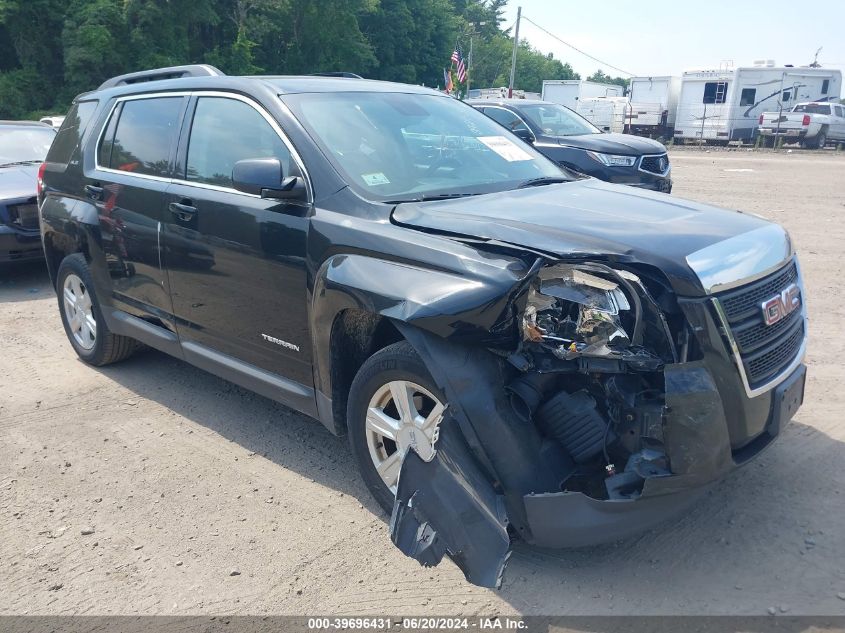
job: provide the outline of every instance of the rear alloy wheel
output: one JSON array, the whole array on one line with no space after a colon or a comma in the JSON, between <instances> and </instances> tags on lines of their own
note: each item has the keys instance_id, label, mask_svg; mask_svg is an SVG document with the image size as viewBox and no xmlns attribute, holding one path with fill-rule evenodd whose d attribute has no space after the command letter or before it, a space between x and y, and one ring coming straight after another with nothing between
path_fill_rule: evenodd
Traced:
<instances>
[{"instance_id":1,"label":"rear alloy wheel","mask_svg":"<svg viewBox=\"0 0 845 633\"><path fill-rule=\"evenodd\" d=\"M69 273L64 279L62 295L65 316L70 334L78 345L86 350L91 350L95 346L97 326L93 311L91 295L82 279L73 273Z\"/></svg>"},{"instance_id":2,"label":"rear alloy wheel","mask_svg":"<svg viewBox=\"0 0 845 633\"><path fill-rule=\"evenodd\" d=\"M373 495L386 511L391 511L404 455L410 450L414 451L427 462L434 457L439 425L445 410L445 400L432 380L420 358L408 343L402 342L390 346L376 353L364 363L351 386L348 407L348 426L351 449L365 482Z\"/></svg>"},{"instance_id":3,"label":"rear alloy wheel","mask_svg":"<svg viewBox=\"0 0 845 633\"><path fill-rule=\"evenodd\" d=\"M826 146L827 138L825 130L821 130L816 136L813 142L813 147L817 149L822 149Z\"/></svg>"},{"instance_id":4,"label":"rear alloy wheel","mask_svg":"<svg viewBox=\"0 0 845 633\"><path fill-rule=\"evenodd\" d=\"M92 277L84 254L76 253L65 258L60 264L57 275L58 300L62 321L69 340L79 357L87 363L97 366L109 364L126 358L138 347L138 342L128 337L116 335L110 332L102 316L102 311L95 292Z\"/></svg>"}]
</instances>

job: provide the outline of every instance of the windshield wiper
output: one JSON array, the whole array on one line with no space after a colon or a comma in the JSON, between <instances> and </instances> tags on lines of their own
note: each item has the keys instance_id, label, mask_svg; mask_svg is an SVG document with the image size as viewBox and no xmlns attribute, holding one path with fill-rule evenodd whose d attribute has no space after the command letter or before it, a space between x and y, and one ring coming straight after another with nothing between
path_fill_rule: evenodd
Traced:
<instances>
[{"instance_id":1,"label":"windshield wiper","mask_svg":"<svg viewBox=\"0 0 845 633\"><path fill-rule=\"evenodd\" d=\"M6 167L24 165L44 162L42 160L36 159L31 159L29 160L19 161L1 164L0 163L0 167Z\"/></svg>"},{"instance_id":2,"label":"windshield wiper","mask_svg":"<svg viewBox=\"0 0 845 633\"><path fill-rule=\"evenodd\" d=\"M571 179L560 177L539 177L524 181L518 185L517 189L520 189L535 186L539 186L569 182L571 182Z\"/></svg>"},{"instance_id":3,"label":"windshield wiper","mask_svg":"<svg viewBox=\"0 0 845 633\"><path fill-rule=\"evenodd\" d=\"M458 198L482 195L481 193L446 193L442 194L426 195L416 198L393 200L385 201L386 204L395 204L432 201L453 199Z\"/></svg>"}]
</instances>

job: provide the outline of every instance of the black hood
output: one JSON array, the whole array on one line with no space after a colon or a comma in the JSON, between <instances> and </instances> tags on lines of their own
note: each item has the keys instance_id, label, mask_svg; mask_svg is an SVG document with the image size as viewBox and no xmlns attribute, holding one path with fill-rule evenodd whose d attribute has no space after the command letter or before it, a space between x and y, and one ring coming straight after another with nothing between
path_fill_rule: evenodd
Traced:
<instances>
[{"instance_id":1,"label":"black hood","mask_svg":"<svg viewBox=\"0 0 845 633\"><path fill-rule=\"evenodd\" d=\"M30 165L21 165L5 167L0 167L0 200L15 200L23 198L28 198L36 196L37 178L38 171L40 164L34 164Z\"/></svg>"},{"instance_id":2,"label":"black hood","mask_svg":"<svg viewBox=\"0 0 845 633\"><path fill-rule=\"evenodd\" d=\"M771 224L761 218L650 192L605 183L593 178L572 182L443 201L399 204L393 211L393 222L404 226L456 236L496 241L568 258L597 257L626 262L652 265L664 271L678 294L689 296L705 295L704 287L685 260L688 255L721 241Z\"/></svg>"},{"instance_id":3,"label":"black hood","mask_svg":"<svg viewBox=\"0 0 845 633\"><path fill-rule=\"evenodd\" d=\"M626 134L610 133L604 134L590 134L559 137L544 136L545 142L555 142L561 145L599 152L621 155L666 154L665 146L654 140Z\"/></svg>"}]
</instances>

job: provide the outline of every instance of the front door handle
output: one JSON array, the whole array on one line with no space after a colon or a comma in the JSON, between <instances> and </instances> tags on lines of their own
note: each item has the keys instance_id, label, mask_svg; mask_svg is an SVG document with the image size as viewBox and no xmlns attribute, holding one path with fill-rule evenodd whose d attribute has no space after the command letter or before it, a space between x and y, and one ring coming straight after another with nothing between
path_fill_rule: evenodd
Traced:
<instances>
[{"instance_id":1,"label":"front door handle","mask_svg":"<svg viewBox=\"0 0 845 633\"><path fill-rule=\"evenodd\" d=\"M197 211L197 208L191 205L189 200L184 200L181 202L171 202L169 205L170 212L178 219L185 222L191 221L194 217Z\"/></svg>"},{"instance_id":2,"label":"front door handle","mask_svg":"<svg viewBox=\"0 0 845 633\"><path fill-rule=\"evenodd\" d=\"M85 185L84 190L86 195L93 200L99 201L103 199L104 190L103 187L93 185Z\"/></svg>"}]
</instances>

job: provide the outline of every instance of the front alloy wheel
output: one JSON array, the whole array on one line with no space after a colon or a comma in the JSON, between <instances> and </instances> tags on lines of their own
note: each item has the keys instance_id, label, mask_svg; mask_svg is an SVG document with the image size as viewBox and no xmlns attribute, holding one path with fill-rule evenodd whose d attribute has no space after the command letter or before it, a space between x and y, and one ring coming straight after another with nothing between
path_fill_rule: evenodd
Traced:
<instances>
[{"instance_id":1,"label":"front alloy wheel","mask_svg":"<svg viewBox=\"0 0 845 633\"><path fill-rule=\"evenodd\" d=\"M403 341L389 346L377 352L363 363L350 387L347 409L347 425L351 450L366 486L388 514L393 506L403 460L408 451L415 451L424 461L430 461L435 454L438 431L446 409L446 399L430 376L426 367L411 345Z\"/></svg>"},{"instance_id":2,"label":"front alloy wheel","mask_svg":"<svg viewBox=\"0 0 845 633\"><path fill-rule=\"evenodd\" d=\"M366 416L366 431L369 454L375 469L385 484L395 496L402 459L407 450L415 450L425 462L433 458L438 428L445 407L436 396L423 387L413 382L401 380L385 383L371 397Z\"/></svg>"}]
</instances>

